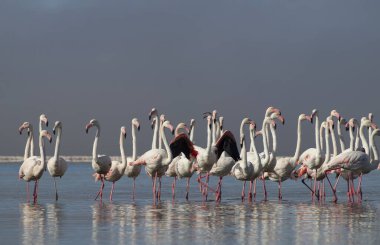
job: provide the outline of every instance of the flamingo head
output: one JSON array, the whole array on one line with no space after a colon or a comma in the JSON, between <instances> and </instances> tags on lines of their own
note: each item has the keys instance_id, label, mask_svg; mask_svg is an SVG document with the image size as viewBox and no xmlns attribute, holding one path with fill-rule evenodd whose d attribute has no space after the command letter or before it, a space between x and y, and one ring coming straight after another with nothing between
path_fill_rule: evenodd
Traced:
<instances>
[{"instance_id":1,"label":"flamingo head","mask_svg":"<svg viewBox=\"0 0 380 245\"><path fill-rule=\"evenodd\" d=\"M182 129L184 129L188 135L189 131L189 129L185 123L182 122L178 124L175 130L175 135L178 135L179 134L179 130Z\"/></svg>"},{"instance_id":2,"label":"flamingo head","mask_svg":"<svg viewBox=\"0 0 380 245\"><path fill-rule=\"evenodd\" d=\"M163 122L162 127L166 127L166 128L170 129L171 133L174 134L174 128L170 122L170 121L167 120Z\"/></svg>"},{"instance_id":3,"label":"flamingo head","mask_svg":"<svg viewBox=\"0 0 380 245\"><path fill-rule=\"evenodd\" d=\"M26 129L28 129L28 136L30 132L31 129L32 131L32 125L28 122L24 122L19 128L18 130L20 135L21 135L23 130Z\"/></svg>"},{"instance_id":4,"label":"flamingo head","mask_svg":"<svg viewBox=\"0 0 380 245\"><path fill-rule=\"evenodd\" d=\"M123 135L124 138L126 138L127 132L126 131L126 127L124 126L122 126L120 130L122 135Z\"/></svg>"},{"instance_id":5,"label":"flamingo head","mask_svg":"<svg viewBox=\"0 0 380 245\"><path fill-rule=\"evenodd\" d=\"M152 108L149 114L149 120L150 120L154 117L158 115L157 109L156 108Z\"/></svg>"},{"instance_id":6,"label":"flamingo head","mask_svg":"<svg viewBox=\"0 0 380 245\"><path fill-rule=\"evenodd\" d=\"M330 116L335 117L338 119L339 122L341 119L341 117L339 113L334 109L334 111L333 109L330 113Z\"/></svg>"},{"instance_id":7,"label":"flamingo head","mask_svg":"<svg viewBox=\"0 0 380 245\"><path fill-rule=\"evenodd\" d=\"M369 113L368 118L372 123L373 121L373 117L374 119L373 113Z\"/></svg>"},{"instance_id":8,"label":"flamingo head","mask_svg":"<svg viewBox=\"0 0 380 245\"><path fill-rule=\"evenodd\" d=\"M98 127L99 125L98 121L95 119L91 119L93 120L89 120L91 121L87 124L86 125L85 130L86 128L86 133L88 133L88 131L90 128L95 126Z\"/></svg>"},{"instance_id":9,"label":"flamingo head","mask_svg":"<svg viewBox=\"0 0 380 245\"><path fill-rule=\"evenodd\" d=\"M151 129L153 130L155 126L156 122L156 118L152 118L154 119L151 121Z\"/></svg>"},{"instance_id":10,"label":"flamingo head","mask_svg":"<svg viewBox=\"0 0 380 245\"><path fill-rule=\"evenodd\" d=\"M269 107L268 107L265 113L265 117L267 117L271 115L272 113L276 113L280 115L281 115L281 112L278 108L271 106Z\"/></svg>"},{"instance_id":11,"label":"flamingo head","mask_svg":"<svg viewBox=\"0 0 380 245\"><path fill-rule=\"evenodd\" d=\"M302 176L307 173L307 169L308 169L306 165L302 165L296 172L296 174L298 177L298 178Z\"/></svg>"},{"instance_id":12,"label":"flamingo head","mask_svg":"<svg viewBox=\"0 0 380 245\"><path fill-rule=\"evenodd\" d=\"M221 132L223 130L223 126L224 118L222 115L220 118L219 116L219 125Z\"/></svg>"},{"instance_id":13,"label":"flamingo head","mask_svg":"<svg viewBox=\"0 0 380 245\"><path fill-rule=\"evenodd\" d=\"M377 125L376 124L372 122L368 119L366 117L362 117L361 120L361 124L366 127L368 128L371 127L372 129L376 129L377 127Z\"/></svg>"},{"instance_id":14,"label":"flamingo head","mask_svg":"<svg viewBox=\"0 0 380 245\"><path fill-rule=\"evenodd\" d=\"M46 130L42 130L40 133L40 137L46 137L48 140L50 144L52 141L52 135Z\"/></svg>"},{"instance_id":15,"label":"flamingo head","mask_svg":"<svg viewBox=\"0 0 380 245\"><path fill-rule=\"evenodd\" d=\"M56 121L53 128L53 133L55 136L56 132L56 128L62 128L62 123L60 121Z\"/></svg>"},{"instance_id":16,"label":"flamingo head","mask_svg":"<svg viewBox=\"0 0 380 245\"><path fill-rule=\"evenodd\" d=\"M40 121L42 121L46 126L47 128L48 126L48 119L46 115L45 114L41 114L40 117Z\"/></svg>"},{"instance_id":17,"label":"flamingo head","mask_svg":"<svg viewBox=\"0 0 380 245\"><path fill-rule=\"evenodd\" d=\"M132 121L132 126L136 127L139 132L140 130L140 124L137 118L133 118Z\"/></svg>"},{"instance_id":18,"label":"flamingo head","mask_svg":"<svg viewBox=\"0 0 380 245\"><path fill-rule=\"evenodd\" d=\"M300 114L298 120L301 121L306 120L312 123L312 117L304 114Z\"/></svg>"}]
</instances>

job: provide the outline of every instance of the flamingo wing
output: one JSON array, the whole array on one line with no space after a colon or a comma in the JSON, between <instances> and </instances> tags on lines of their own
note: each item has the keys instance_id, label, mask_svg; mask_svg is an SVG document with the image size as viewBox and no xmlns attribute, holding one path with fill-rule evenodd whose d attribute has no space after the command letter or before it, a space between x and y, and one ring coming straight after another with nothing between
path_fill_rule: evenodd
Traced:
<instances>
[{"instance_id":1,"label":"flamingo wing","mask_svg":"<svg viewBox=\"0 0 380 245\"><path fill-rule=\"evenodd\" d=\"M219 139L216 144L217 154L217 158L220 158L221 155L223 151L224 151L230 155L235 161L240 160L240 155L238 150L237 145L235 138L231 132L232 131L225 131L221 137Z\"/></svg>"},{"instance_id":2,"label":"flamingo wing","mask_svg":"<svg viewBox=\"0 0 380 245\"><path fill-rule=\"evenodd\" d=\"M173 158L174 158L178 156L182 153L184 153L186 157L186 158L190 159L191 156L196 157L198 153L194 148L194 146L187 135L183 133L182 133L173 139L173 140L170 144L170 149L172 153Z\"/></svg>"}]
</instances>

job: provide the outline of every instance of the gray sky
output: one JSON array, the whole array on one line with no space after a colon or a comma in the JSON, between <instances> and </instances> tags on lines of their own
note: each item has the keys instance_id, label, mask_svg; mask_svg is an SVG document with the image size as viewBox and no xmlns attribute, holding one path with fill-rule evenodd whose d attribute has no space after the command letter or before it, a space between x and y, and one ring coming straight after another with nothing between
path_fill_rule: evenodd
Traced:
<instances>
[{"instance_id":1,"label":"gray sky","mask_svg":"<svg viewBox=\"0 0 380 245\"><path fill-rule=\"evenodd\" d=\"M97 0L39 0L29 1L1 0L0 6L0 107L2 118L0 134L0 155L23 155L25 136L18 136L17 129L23 121L30 121L37 127L39 113L46 113L51 123L58 119L63 122L62 154L90 155L95 131L86 136L84 126L92 118L97 118L103 127L99 152L112 155L119 154L118 145L120 125L130 126L132 116L140 119L142 130L138 136L139 154L150 148L152 135L147 116L151 108L155 107L174 124L193 118L197 119L196 142L205 145L205 123L201 113L215 108L225 119L226 126L236 134L242 117L248 116L261 123L266 106L273 105L281 108L287 120L285 127L279 127L279 154L294 154L296 120L299 113L310 113L313 108L318 108L323 119L331 109L335 108L347 118L364 116L371 111L379 119L380 35L380 2L375 0L328 0L316 1L294 0L242 0L238 1L222 0L150 0L109 1ZM304 129L304 147L312 146L313 130L308 124ZM129 136L127 154L131 154ZM52 155L53 145L47 148Z\"/></svg>"}]
</instances>

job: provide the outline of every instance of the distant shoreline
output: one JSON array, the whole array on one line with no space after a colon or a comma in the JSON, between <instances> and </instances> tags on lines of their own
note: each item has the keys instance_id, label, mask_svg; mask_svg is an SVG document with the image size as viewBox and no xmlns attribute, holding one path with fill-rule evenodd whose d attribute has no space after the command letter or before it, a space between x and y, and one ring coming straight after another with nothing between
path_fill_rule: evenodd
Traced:
<instances>
[{"instance_id":1,"label":"distant shoreline","mask_svg":"<svg viewBox=\"0 0 380 245\"><path fill-rule=\"evenodd\" d=\"M60 156L63 158L68 162L71 163L91 163L92 159L92 157L90 156ZM0 156L0 163L22 163L23 161L23 156ZM114 160L118 160L120 161L121 156L111 156L111 159ZM51 157L52 156L47 156L46 159L50 159Z\"/></svg>"}]
</instances>

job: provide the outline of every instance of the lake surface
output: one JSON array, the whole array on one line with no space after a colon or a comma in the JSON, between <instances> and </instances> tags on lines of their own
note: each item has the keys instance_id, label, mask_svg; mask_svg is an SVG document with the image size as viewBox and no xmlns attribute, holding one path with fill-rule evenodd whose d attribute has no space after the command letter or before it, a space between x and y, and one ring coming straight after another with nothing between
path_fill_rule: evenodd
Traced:
<instances>
[{"instance_id":1,"label":"lake surface","mask_svg":"<svg viewBox=\"0 0 380 245\"><path fill-rule=\"evenodd\" d=\"M360 244L380 244L380 171L375 171L363 178L363 202L352 204L347 202L345 183L341 182L338 188L338 204L331 203L331 191L327 189L326 203L312 202L308 191L300 181L295 182L289 180L283 183L283 199L280 203L277 198L277 183L267 182L269 200L264 202L260 182L256 201L242 203L240 197L242 182L226 176L223 182L223 194L221 203L215 203L213 193L209 197L210 201L203 203L194 174L191 183L189 201L184 200L186 180L179 180L177 184L176 201L172 203L171 190L172 179L164 177L161 202L153 206L151 191L151 179L143 172L137 180L137 192L135 200L132 199L132 179L125 178L116 183L113 203L108 200L111 184L107 182L103 202L93 200L101 183L93 181L91 164L71 164L64 178L57 180L60 197L59 201L55 202L53 180L47 171L40 181L38 204L33 204L26 201L26 183L17 179L19 164L0 164L0 230L1 244L137 244L229 244L233 243L248 244ZM211 185L215 187L217 179L211 176ZM30 183L31 190L35 183Z\"/></svg>"}]
</instances>

